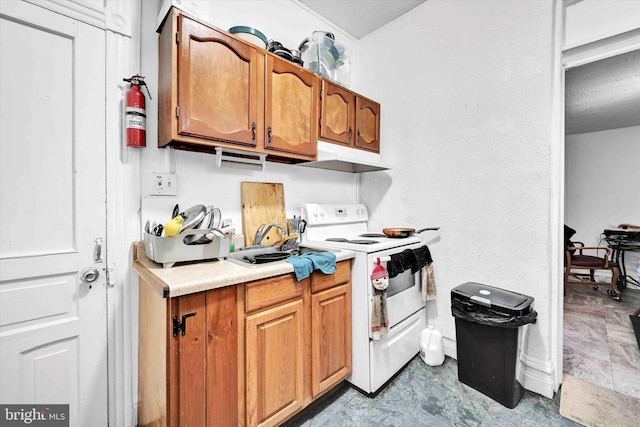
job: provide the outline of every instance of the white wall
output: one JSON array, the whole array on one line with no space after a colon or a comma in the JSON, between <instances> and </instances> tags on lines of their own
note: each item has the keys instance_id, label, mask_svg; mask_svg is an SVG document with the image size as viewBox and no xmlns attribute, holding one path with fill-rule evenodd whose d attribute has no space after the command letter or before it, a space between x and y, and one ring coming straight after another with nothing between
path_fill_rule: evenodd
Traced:
<instances>
[{"instance_id":1,"label":"white wall","mask_svg":"<svg viewBox=\"0 0 640 427\"><path fill-rule=\"evenodd\" d=\"M603 39L640 28L640 1L602 0L565 0L565 32L563 49L568 49Z\"/></svg>"},{"instance_id":2,"label":"white wall","mask_svg":"<svg viewBox=\"0 0 640 427\"><path fill-rule=\"evenodd\" d=\"M574 239L583 242L588 246L606 246L606 242L600 240L600 236L604 228L623 223L640 224L640 126L566 136L565 177L565 213L566 223L577 231ZM640 258L640 254L629 252L625 257L627 272L637 277L634 267Z\"/></svg>"},{"instance_id":3,"label":"white wall","mask_svg":"<svg viewBox=\"0 0 640 427\"><path fill-rule=\"evenodd\" d=\"M212 204L222 209L223 218L231 218L236 225L241 225L241 204L240 181L279 182L284 184L286 206L288 217L298 213L302 203L308 202L327 203L355 203L357 199L357 175L349 173L323 170L268 162L264 172L215 167L212 155L175 150L175 168L178 179L178 196L148 196L151 172L169 172L172 164L170 149L157 149L157 108L158 36L155 31L159 3L142 1L142 75L148 76L146 80L153 98L147 105L147 147L142 150L141 182L142 186L141 218L143 224L148 219L164 222L169 219L173 207L177 202L183 209L195 204ZM328 30L333 32L342 43L355 52L355 41L347 35L310 13L295 2L283 0L279 1L226 1L204 2L209 14L208 23L224 30L237 25L248 25L259 29L270 39L278 40L288 47L294 48L314 30Z\"/></svg>"},{"instance_id":4,"label":"white wall","mask_svg":"<svg viewBox=\"0 0 640 427\"><path fill-rule=\"evenodd\" d=\"M429 1L361 41L359 56L363 64L352 80L367 82L361 86L382 104L382 147L385 160L393 166L389 172L363 175L360 199L372 210L372 221L399 226L441 226L442 241L433 247L438 289L438 301L427 303L428 318L449 340L455 337L455 325L450 309L450 290L467 280L487 284L534 296L539 322L530 328L527 357L549 377L553 370L552 349L555 324L551 324L551 286L550 197L552 181L550 146L552 128L553 2L455 1ZM549 395L553 386L546 377L547 382L538 392Z\"/></svg>"}]
</instances>

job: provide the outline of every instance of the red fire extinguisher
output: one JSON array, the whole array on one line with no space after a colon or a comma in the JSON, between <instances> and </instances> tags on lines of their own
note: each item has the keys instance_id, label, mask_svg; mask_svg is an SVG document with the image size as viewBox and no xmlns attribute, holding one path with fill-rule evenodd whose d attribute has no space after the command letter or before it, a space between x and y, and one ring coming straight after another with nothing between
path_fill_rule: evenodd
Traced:
<instances>
[{"instance_id":1,"label":"red fire extinguisher","mask_svg":"<svg viewBox=\"0 0 640 427\"><path fill-rule=\"evenodd\" d=\"M128 79L124 78L124 81L131 83L131 87L126 93L125 116L125 125L127 133L127 146L134 147L146 147L146 122L145 97L141 90L141 86L145 86L151 100L151 97L143 77L139 75L135 75Z\"/></svg>"}]
</instances>

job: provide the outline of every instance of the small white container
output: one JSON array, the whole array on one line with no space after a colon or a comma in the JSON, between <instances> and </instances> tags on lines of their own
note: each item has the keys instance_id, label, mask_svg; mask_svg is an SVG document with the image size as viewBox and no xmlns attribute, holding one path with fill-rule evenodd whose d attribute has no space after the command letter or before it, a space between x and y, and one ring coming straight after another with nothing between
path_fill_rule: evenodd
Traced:
<instances>
[{"instance_id":1,"label":"small white container","mask_svg":"<svg viewBox=\"0 0 640 427\"><path fill-rule=\"evenodd\" d=\"M443 338L441 334L433 325L429 325L426 329L422 330L420 343L421 347L420 356L427 365L432 366L438 366L443 364L445 359L443 344Z\"/></svg>"}]
</instances>

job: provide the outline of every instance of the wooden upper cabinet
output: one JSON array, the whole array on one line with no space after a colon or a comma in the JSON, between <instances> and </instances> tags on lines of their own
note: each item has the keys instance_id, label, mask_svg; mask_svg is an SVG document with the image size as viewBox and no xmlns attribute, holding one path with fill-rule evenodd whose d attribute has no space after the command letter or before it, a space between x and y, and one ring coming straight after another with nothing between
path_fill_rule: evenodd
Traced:
<instances>
[{"instance_id":1,"label":"wooden upper cabinet","mask_svg":"<svg viewBox=\"0 0 640 427\"><path fill-rule=\"evenodd\" d=\"M323 79L322 83L321 100L320 138L328 141L340 143L348 145L353 145L355 118L355 94L352 92Z\"/></svg>"},{"instance_id":2,"label":"wooden upper cabinet","mask_svg":"<svg viewBox=\"0 0 640 427\"><path fill-rule=\"evenodd\" d=\"M356 129L355 146L364 149L379 153L380 149L380 105L376 102L358 95L356 98L356 104L355 125Z\"/></svg>"},{"instance_id":3,"label":"wooden upper cabinet","mask_svg":"<svg viewBox=\"0 0 640 427\"><path fill-rule=\"evenodd\" d=\"M215 147L235 148L254 153L267 153L270 159L290 161L315 160L317 152L318 95L318 76L296 64L271 54L226 32L193 20L174 8L164 24L159 37L158 113L158 146L163 147L170 144L175 147L190 150L212 152Z\"/></svg>"},{"instance_id":4,"label":"wooden upper cabinet","mask_svg":"<svg viewBox=\"0 0 640 427\"><path fill-rule=\"evenodd\" d=\"M261 76L263 56L258 50L240 42L225 34L208 27L181 15L179 21L178 52L178 108L177 113L179 134L255 147L258 142L258 130L262 125L259 108L262 82Z\"/></svg>"},{"instance_id":5,"label":"wooden upper cabinet","mask_svg":"<svg viewBox=\"0 0 640 427\"><path fill-rule=\"evenodd\" d=\"M317 129L318 79L316 75L292 63L269 54L266 61L265 140L265 148L270 151L275 150L314 158L317 154Z\"/></svg>"},{"instance_id":6,"label":"wooden upper cabinet","mask_svg":"<svg viewBox=\"0 0 640 427\"><path fill-rule=\"evenodd\" d=\"M371 151L376 153L380 153L380 104L364 97L345 88L326 80L322 80L322 91L320 105L320 139L329 142L343 144L347 146Z\"/></svg>"}]
</instances>

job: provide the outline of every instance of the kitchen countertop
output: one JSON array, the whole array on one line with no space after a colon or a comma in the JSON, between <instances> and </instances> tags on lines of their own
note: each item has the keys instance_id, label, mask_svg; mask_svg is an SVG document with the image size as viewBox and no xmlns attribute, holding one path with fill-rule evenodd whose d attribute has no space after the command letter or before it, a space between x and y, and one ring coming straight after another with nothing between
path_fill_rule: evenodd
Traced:
<instances>
[{"instance_id":1,"label":"kitchen countertop","mask_svg":"<svg viewBox=\"0 0 640 427\"><path fill-rule=\"evenodd\" d=\"M245 267L229 261L220 261L216 260L185 263L179 263L170 268L163 268L162 264L156 263L146 256L143 242L134 242L133 247L133 269L160 294L164 297L176 297L202 291L224 287L290 273L294 271L292 264L282 261L271 263L267 265L253 268ZM341 250L335 254L338 262L355 257L355 252L348 250Z\"/></svg>"}]
</instances>

